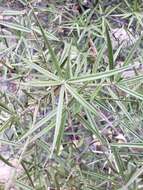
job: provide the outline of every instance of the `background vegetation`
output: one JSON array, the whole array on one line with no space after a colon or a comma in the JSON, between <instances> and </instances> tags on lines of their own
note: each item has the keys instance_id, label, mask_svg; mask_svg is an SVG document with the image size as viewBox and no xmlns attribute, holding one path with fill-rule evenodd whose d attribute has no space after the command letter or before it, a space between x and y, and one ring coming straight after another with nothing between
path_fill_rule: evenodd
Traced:
<instances>
[{"instance_id":1,"label":"background vegetation","mask_svg":"<svg viewBox=\"0 0 143 190\"><path fill-rule=\"evenodd\" d=\"M12 185L16 189L33 190L52 190L56 189L67 190L112 190L136 190L143 189L142 175L143 171L143 156L142 152L143 146L143 90L142 86L143 72L143 50L142 38L143 16L143 1L136 0L110 1L90 0L36 1L16 0L11 1L0 0L0 24L1 28L0 37L0 148L0 158L5 164L14 167L4 189L9 189ZM16 166L12 163L16 159Z\"/></svg>"}]
</instances>

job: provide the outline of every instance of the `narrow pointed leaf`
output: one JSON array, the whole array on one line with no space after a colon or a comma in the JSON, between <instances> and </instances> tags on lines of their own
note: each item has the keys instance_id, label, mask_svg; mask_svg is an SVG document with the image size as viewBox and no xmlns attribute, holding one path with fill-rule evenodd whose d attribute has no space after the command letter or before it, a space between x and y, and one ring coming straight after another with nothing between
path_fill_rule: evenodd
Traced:
<instances>
[{"instance_id":1,"label":"narrow pointed leaf","mask_svg":"<svg viewBox=\"0 0 143 190\"><path fill-rule=\"evenodd\" d=\"M12 122L13 122L14 117L13 116L11 117L0 126L0 133L1 133L5 130L10 127Z\"/></svg>"},{"instance_id":2,"label":"narrow pointed leaf","mask_svg":"<svg viewBox=\"0 0 143 190\"><path fill-rule=\"evenodd\" d=\"M124 185L119 189L117 190L125 190L130 189L128 187L132 184L133 184L135 180L137 180L139 176L143 173L143 166L137 169L136 170L132 176L125 185Z\"/></svg>"},{"instance_id":3,"label":"narrow pointed leaf","mask_svg":"<svg viewBox=\"0 0 143 190\"><path fill-rule=\"evenodd\" d=\"M120 85L117 85L118 88L130 95L134 97L143 101L143 95L139 93L134 91L134 90L129 89L124 86Z\"/></svg>"},{"instance_id":4,"label":"narrow pointed leaf","mask_svg":"<svg viewBox=\"0 0 143 190\"><path fill-rule=\"evenodd\" d=\"M96 74L85 75L83 76L72 78L69 80L68 79L68 83L75 83L84 82L96 80L106 78L117 74L127 70L128 69L133 68L133 66L124 66L126 67L117 68L119 69L114 69L110 71L101 72Z\"/></svg>"},{"instance_id":5,"label":"narrow pointed leaf","mask_svg":"<svg viewBox=\"0 0 143 190\"><path fill-rule=\"evenodd\" d=\"M133 119L132 118L130 114L127 110L124 104L120 101L116 101L116 103L120 108L125 115L129 120L131 123L135 124ZM109 88L108 89L110 94L113 99L118 99L117 95Z\"/></svg>"},{"instance_id":6,"label":"narrow pointed leaf","mask_svg":"<svg viewBox=\"0 0 143 190\"><path fill-rule=\"evenodd\" d=\"M32 81L24 83L22 83L20 84L25 86L40 87L46 87L57 86L62 84L62 82L58 81L44 81L36 80L32 80Z\"/></svg>"},{"instance_id":7,"label":"narrow pointed leaf","mask_svg":"<svg viewBox=\"0 0 143 190\"><path fill-rule=\"evenodd\" d=\"M32 63L30 63L30 65L31 67L39 72L44 75L54 80L59 80L59 78L57 76L45 69L36 64Z\"/></svg>"},{"instance_id":8,"label":"narrow pointed leaf","mask_svg":"<svg viewBox=\"0 0 143 190\"><path fill-rule=\"evenodd\" d=\"M16 186L23 190L34 190L34 188L29 186L29 185L26 184L18 180L16 182Z\"/></svg>"},{"instance_id":9,"label":"narrow pointed leaf","mask_svg":"<svg viewBox=\"0 0 143 190\"><path fill-rule=\"evenodd\" d=\"M72 96L84 107L88 110L96 115L98 115L98 113L96 109L89 103L79 94L78 95L78 91L77 93L76 90L67 84L65 84L66 89L67 89Z\"/></svg>"},{"instance_id":10,"label":"narrow pointed leaf","mask_svg":"<svg viewBox=\"0 0 143 190\"><path fill-rule=\"evenodd\" d=\"M54 137L53 142L52 149L50 157L54 156L53 155L54 149L55 151L56 145L59 141L60 142L59 136L60 132L60 129L62 121L63 113L64 97L64 93L65 89L64 85L62 86L61 86L59 98L57 110L56 121L56 123Z\"/></svg>"},{"instance_id":11,"label":"narrow pointed leaf","mask_svg":"<svg viewBox=\"0 0 143 190\"><path fill-rule=\"evenodd\" d=\"M13 165L6 159L1 155L0 156L0 160L6 164L7 165L11 167L13 167Z\"/></svg>"},{"instance_id":12,"label":"narrow pointed leaf","mask_svg":"<svg viewBox=\"0 0 143 190\"><path fill-rule=\"evenodd\" d=\"M22 25L10 22L6 22L0 21L0 25L10 28L16 30L28 33L32 32L32 30L23 26Z\"/></svg>"},{"instance_id":13,"label":"narrow pointed leaf","mask_svg":"<svg viewBox=\"0 0 143 190\"><path fill-rule=\"evenodd\" d=\"M26 134L22 136L22 138L18 141L21 141L29 136L38 129L45 124L50 120L56 115L56 110L51 111L47 116L46 116L39 121L35 124L34 128L30 128L26 133Z\"/></svg>"},{"instance_id":14,"label":"narrow pointed leaf","mask_svg":"<svg viewBox=\"0 0 143 190\"><path fill-rule=\"evenodd\" d=\"M140 36L140 37L134 45L130 52L129 53L124 63L124 66L128 65L130 62L132 58L140 43L143 37L143 36Z\"/></svg>"},{"instance_id":15,"label":"narrow pointed leaf","mask_svg":"<svg viewBox=\"0 0 143 190\"><path fill-rule=\"evenodd\" d=\"M4 103L0 102L0 110L2 110L10 114L14 113L13 112L12 110L7 107Z\"/></svg>"},{"instance_id":16,"label":"narrow pointed leaf","mask_svg":"<svg viewBox=\"0 0 143 190\"><path fill-rule=\"evenodd\" d=\"M51 54L51 57L55 68L60 77L64 76L63 75L58 61L57 57L50 44L48 40L44 30L37 17L33 11L33 13L35 18L40 29L44 39L45 43L46 44L50 54Z\"/></svg>"},{"instance_id":17,"label":"narrow pointed leaf","mask_svg":"<svg viewBox=\"0 0 143 190\"><path fill-rule=\"evenodd\" d=\"M109 70L113 70L114 68L114 61L113 54L112 45L110 37L107 26L106 28L106 32L107 40L108 51L109 65ZM110 76L110 80L113 81L114 80L114 76L112 76L114 75Z\"/></svg>"},{"instance_id":18,"label":"narrow pointed leaf","mask_svg":"<svg viewBox=\"0 0 143 190\"><path fill-rule=\"evenodd\" d=\"M50 40L58 41L60 40L51 33L43 29L46 37L47 38ZM37 27L32 26L32 30L33 30L37 33L41 35L42 35L42 34L41 30Z\"/></svg>"},{"instance_id":19,"label":"narrow pointed leaf","mask_svg":"<svg viewBox=\"0 0 143 190\"><path fill-rule=\"evenodd\" d=\"M133 77L125 79L124 78L121 82L120 80L120 83L118 83L122 85L123 83L123 85L128 83L131 84L134 82L137 82L143 80L143 75L138 75Z\"/></svg>"}]
</instances>

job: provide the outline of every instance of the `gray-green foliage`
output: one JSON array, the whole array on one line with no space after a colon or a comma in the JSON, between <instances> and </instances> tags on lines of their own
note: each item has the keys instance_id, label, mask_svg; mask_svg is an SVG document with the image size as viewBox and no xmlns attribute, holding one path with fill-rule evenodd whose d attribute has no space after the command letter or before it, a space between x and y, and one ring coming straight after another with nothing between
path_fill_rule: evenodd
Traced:
<instances>
[{"instance_id":1,"label":"gray-green foliage","mask_svg":"<svg viewBox=\"0 0 143 190\"><path fill-rule=\"evenodd\" d=\"M142 60L142 38L141 34L142 26L142 13L143 5L136 0L132 3L126 0L116 3L110 4L100 0L87 5L86 2L59 1L49 2L47 7L40 6L34 1L23 1L23 12L11 9L2 11L2 15L5 19L10 15L12 19L9 21L0 21L2 33L0 35L0 55L1 57L0 68L1 79L0 84L0 143L10 149L10 156L16 158L19 165L24 169L16 175L16 169L11 177L12 181L18 189L48 189L48 187L59 189L113 189L142 189L142 181L141 179L143 171L142 166L143 157L142 152L143 144L142 115L143 111L142 106L143 97L142 82L143 77ZM114 43L112 31L121 27L132 35L138 34L136 41L125 47L122 43L114 48ZM7 189L11 184L11 180L9 181ZM43 22L44 17L49 19ZM8 160L2 159L7 164ZM120 43L120 38L116 40Z\"/></svg>"}]
</instances>

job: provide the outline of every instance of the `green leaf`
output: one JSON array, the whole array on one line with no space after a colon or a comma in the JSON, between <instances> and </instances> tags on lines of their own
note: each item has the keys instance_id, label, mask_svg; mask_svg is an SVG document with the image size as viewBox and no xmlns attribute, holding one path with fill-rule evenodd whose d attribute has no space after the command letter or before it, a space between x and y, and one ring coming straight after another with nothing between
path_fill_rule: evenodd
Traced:
<instances>
[{"instance_id":1,"label":"green leaf","mask_svg":"<svg viewBox=\"0 0 143 190\"><path fill-rule=\"evenodd\" d=\"M13 114L13 111L8 108L4 103L0 102L0 110L2 110L10 114Z\"/></svg>"},{"instance_id":2,"label":"green leaf","mask_svg":"<svg viewBox=\"0 0 143 190\"><path fill-rule=\"evenodd\" d=\"M47 134L51 129L55 127L56 126L52 123L49 124L39 132L32 137L31 138L29 142L30 143L32 143L36 141L42 137L43 136Z\"/></svg>"},{"instance_id":3,"label":"green leaf","mask_svg":"<svg viewBox=\"0 0 143 190\"><path fill-rule=\"evenodd\" d=\"M134 120L133 120L131 115L130 114L127 110L124 104L120 101L116 101L116 103L120 108L122 111L132 124L135 124ZM112 90L109 88L108 87L109 93L113 99L118 99L118 96L112 91L114 90Z\"/></svg>"},{"instance_id":4,"label":"green leaf","mask_svg":"<svg viewBox=\"0 0 143 190\"><path fill-rule=\"evenodd\" d=\"M57 152L58 155L60 151L60 149L61 143L63 138L64 130L66 122L67 117L67 113L65 112L64 111L63 116L61 122L61 126L59 131L58 140L56 144L57 149L56 153Z\"/></svg>"},{"instance_id":5,"label":"green leaf","mask_svg":"<svg viewBox=\"0 0 143 190\"><path fill-rule=\"evenodd\" d=\"M15 182L17 187L18 187L23 190L34 190L34 188L29 186L30 185L25 184L25 183L18 180L15 181L17 182Z\"/></svg>"},{"instance_id":6,"label":"green leaf","mask_svg":"<svg viewBox=\"0 0 143 190\"><path fill-rule=\"evenodd\" d=\"M0 126L0 133L1 133L5 130L10 127L12 122L13 122L14 118L13 116L11 117Z\"/></svg>"},{"instance_id":7,"label":"green leaf","mask_svg":"<svg viewBox=\"0 0 143 190\"><path fill-rule=\"evenodd\" d=\"M38 65L33 63L29 63L31 67L32 68L36 70L42 74L54 80L59 80L59 78L55 75L47 70Z\"/></svg>"},{"instance_id":8,"label":"green leaf","mask_svg":"<svg viewBox=\"0 0 143 190\"><path fill-rule=\"evenodd\" d=\"M16 147L20 147L21 145L21 144L11 141L3 139L0 139L0 143L6 145L15 146Z\"/></svg>"},{"instance_id":9,"label":"green leaf","mask_svg":"<svg viewBox=\"0 0 143 190\"><path fill-rule=\"evenodd\" d=\"M83 174L87 176L93 177L95 179L99 179L97 178L104 180L102 181L108 180L106 181L110 181L115 184L118 182L114 180L113 177L108 176L110 175L106 176L105 174L95 172L82 170L82 174Z\"/></svg>"},{"instance_id":10,"label":"green leaf","mask_svg":"<svg viewBox=\"0 0 143 190\"><path fill-rule=\"evenodd\" d=\"M137 49L143 37L142 34L134 45L133 47L126 58L124 62L124 66L128 65L130 62L134 54L134 53Z\"/></svg>"},{"instance_id":11,"label":"green leaf","mask_svg":"<svg viewBox=\"0 0 143 190\"><path fill-rule=\"evenodd\" d=\"M143 149L143 143L134 143L130 142L132 143L119 143L121 144L117 143L112 143L110 144L111 146L112 147L125 148L123 147L128 148L132 148Z\"/></svg>"},{"instance_id":12,"label":"green leaf","mask_svg":"<svg viewBox=\"0 0 143 190\"><path fill-rule=\"evenodd\" d=\"M131 90L127 88L126 87L121 85L117 85L118 88L130 95L134 97L143 101L143 95L139 93L134 91L135 90Z\"/></svg>"},{"instance_id":13,"label":"green leaf","mask_svg":"<svg viewBox=\"0 0 143 190\"><path fill-rule=\"evenodd\" d=\"M138 131L137 133L132 126L132 125L127 124L129 123L121 122L121 127L128 130L132 135L135 135L133 136L138 138L136 139L140 139L138 140L143 142L143 140L142 135L141 137L139 133L138 135ZM135 122L134 123L135 125Z\"/></svg>"},{"instance_id":14,"label":"green leaf","mask_svg":"<svg viewBox=\"0 0 143 190\"><path fill-rule=\"evenodd\" d=\"M115 161L117 165L119 172L119 173L122 177L123 180L127 179L126 178L125 174L124 176L125 167L122 159L120 155L120 153L118 149L118 148L113 147L112 150L114 155Z\"/></svg>"},{"instance_id":15,"label":"green leaf","mask_svg":"<svg viewBox=\"0 0 143 190\"><path fill-rule=\"evenodd\" d=\"M44 33L47 39L48 38L50 40L59 41L59 39L51 33L43 29ZM34 31L38 34L42 35L42 33L40 29L38 27L32 26L32 30Z\"/></svg>"},{"instance_id":16,"label":"green leaf","mask_svg":"<svg viewBox=\"0 0 143 190\"><path fill-rule=\"evenodd\" d=\"M22 25L10 22L6 22L0 21L0 25L7 27L11 29L17 30L23 32L29 33L33 31L32 30L23 26Z\"/></svg>"},{"instance_id":17,"label":"green leaf","mask_svg":"<svg viewBox=\"0 0 143 190\"><path fill-rule=\"evenodd\" d=\"M121 68L115 69L114 69L110 71L101 72L96 74L85 75L83 76L72 78L69 80L68 81L69 85L71 83L77 83L91 81L99 79L101 79L115 75L124 71L130 68L133 68L133 66L126 66Z\"/></svg>"},{"instance_id":18,"label":"green leaf","mask_svg":"<svg viewBox=\"0 0 143 190\"><path fill-rule=\"evenodd\" d=\"M50 151L49 144L45 141L41 139L37 139L36 142L36 144L40 147L50 155Z\"/></svg>"},{"instance_id":19,"label":"green leaf","mask_svg":"<svg viewBox=\"0 0 143 190\"><path fill-rule=\"evenodd\" d=\"M104 145L105 141L105 140L101 135L96 123L93 121L93 117L91 115L88 111L86 111L88 119L88 121L81 116L82 115L77 114L76 116L77 118L85 128L92 132L92 134L96 135L96 136Z\"/></svg>"},{"instance_id":20,"label":"green leaf","mask_svg":"<svg viewBox=\"0 0 143 190\"><path fill-rule=\"evenodd\" d=\"M50 54L51 54L51 57L55 68L60 77L62 78L63 75L61 70L60 65L58 61L57 57L50 44L48 40L44 30L37 17L34 12L33 10L33 14L35 18L40 29L44 39L45 43L46 44Z\"/></svg>"},{"instance_id":21,"label":"green leaf","mask_svg":"<svg viewBox=\"0 0 143 190\"><path fill-rule=\"evenodd\" d=\"M30 171L29 173L28 169L25 164L23 160L21 163L21 164L30 182L33 188L34 188L34 184L32 179L30 175Z\"/></svg>"},{"instance_id":22,"label":"green leaf","mask_svg":"<svg viewBox=\"0 0 143 190\"><path fill-rule=\"evenodd\" d=\"M134 76L130 78L121 80L119 83L120 86L120 84L123 85L128 83L131 84L134 82L138 82L142 80L143 80L143 75L136 75L138 76Z\"/></svg>"},{"instance_id":23,"label":"green leaf","mask_svg":"<svg viewBox=\"0 0 143 190\"><path fill-rule=\"evenodd\" d=\"M138 178L143 172L143 165L141 168L135 169L137 170L133 173L135 174L132 174L132 175L128 182L119 189L117 190L125 190L129 189L129 186L134 183L134 181L138 179Z\"/></svg>"},{"instance_id":24,"label":"green leaf","mask_svg":"<svg viewBox=\"0 0 143 190\"><path fill-rule=\"evenodd\" d=\"M67 89L74 98L85 108L96 115L98 115L98 113L96 109L89 103L79 94L76 92L76 90L67 84L65 84L66 89Z\"/></svg>"},{"instance_id":25,"label":"green leaf","mask_svg":"<svg viewBox=\"0 0 143 190\"><path fill-rule=\"evenodd\" d=\"M25 86L40 87L47 87L58 86L62 84L62 82L58 81L47 81L35 80L31 80L33 81L22 83L20 84Z\"/></svg>"},{"instance_id":26,"label":"green leaf","mask_svg":"<svg viewBox=\"0 0 143 190\"><path fill-rule=\"evenodd\" d=\"M96 73L98 68L99 68L100 62L102 61L104 52L106 48L106 43L102 44L104 45L101 45L100 51L99 49L96 59L96 62L93 66L93 73Z\"/></svg>"},{"instance_id":27,"label":"green leaf","mask_svg":"<svg viewBox=\"0 0 143 190\"><path fill-rule=\"evenodd\" d=\"M115 53L113 57L114 59L114 64L120 52L121 51L124 44L122 43L118 48Z\"/></svg>"},{"instance_id":28,"label":"green leaf","mask_svg":"<svg viewBox=\"0 0 143 190\"><path fill-rule=\"evenodd\" d=\"M107 39L107 43L108 49L107 47L108 51L109 65L109 70L113 70L114 68L114 63L113 52L112 45L110 37L107 26L106 27L106 33ZM110 78L111 82L112 81L114 80L114 76L112 75Z\"/></svg>"},{"instance_id":29,"label":"green leaf","mask_svg":"<svg viewBox=\"0 0 143 190\"><path fill-rule=\"evenodd\" d=\"M10 47L6 48L5 48L2 50L0 50L0 55L6 55L11 53L12 51L16 46L16 44L12 45ZM3 64L4 64L4 63L3 62Z\"/></svg>"},{"instance_id":30,"label":"green leaf","mask_svg":"<svg viewBox=\"0 0 143 190\"><path fill-rule=\"evenodd\" d=\"M11 167L13 167L13 165L6 159L1 155L0 156L0 160L6 164L7 165Z\"/></svg>"},{"instance_id":31,"label":"green leaf","mask_svg":"<svg viewBox=\"0 0 143 190\"><path fill-rule=\"evenodd\" d=\"M26 10L17 11L15 10L5 10L1 12L1 15L6 16L13 16L24 15L26 12Z\"/></svg>"},{"instance_id":32,"label":"green leaf","mask_svg":"<svg viewBox=\"0 0 143 190\"><path fill-rule=\"evenodd\" d=\"M54 135L52 148L50 157L52 158L54 150L55 150L56 146L57 143L59 147L60 145L60 137L61 139L60 134L60 129L62 121L63 113L64 99L64 95L65 89L64 85L62 86L61 86L59 98L57 110L56 121L55 131Z\"/></svg>"},{"instance_id":33,"label":"green leaf","mask_svg":"<svg viewBox=\"0 0 143 190\"><path fill-rule=\"evenodd\" d=\"M21 141L29 136L43 125L45 124L50 120L56 115L56 110L51 111L46 117L45 117L39 121L34 125L34 128L30 128L26 133L26 134L22 136L22 138L18 141Z\"/></svg>"}]
</instances>

